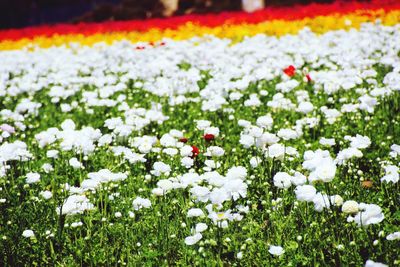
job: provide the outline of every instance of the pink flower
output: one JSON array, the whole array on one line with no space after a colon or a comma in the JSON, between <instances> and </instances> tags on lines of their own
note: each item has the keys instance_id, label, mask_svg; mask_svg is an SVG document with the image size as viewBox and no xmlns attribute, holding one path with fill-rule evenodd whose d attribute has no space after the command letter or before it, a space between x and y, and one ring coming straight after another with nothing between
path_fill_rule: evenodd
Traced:
<instances>
[{"instance_id":1,"label":"pink flower","mask_svg":"<svg viewBox=\"0 0 400 267\"><path fill-rule=\"evenodd\" d=\"M15 128L8 124L2 124L1 126L0 124L0 128L2 131L9 132L7 133L11 134L15 133Z\"/></svg>"}]
</instances>

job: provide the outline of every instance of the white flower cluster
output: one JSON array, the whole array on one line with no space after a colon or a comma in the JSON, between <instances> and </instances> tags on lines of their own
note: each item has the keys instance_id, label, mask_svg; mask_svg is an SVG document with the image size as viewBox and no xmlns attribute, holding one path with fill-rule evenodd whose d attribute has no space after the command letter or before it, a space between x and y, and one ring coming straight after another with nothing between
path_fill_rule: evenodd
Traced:
<instances>
[{"instance_id":1,"label":"white flower cluster","mask_svg":"<svg viewBox=\"0 0 400 267\"><path fill-rule=\"evenodd\" d=\"M74 45L46 49L36 48L0 53L0 99L5 107L0 110L0 154L1 204L8 205L12 198L7 196L3 199L4 187L29 191L29 205L39 208L44 203L54 205L59 216L68 216L69 229L86 227L86 215L93 214L104 222L126 223L124 215L129 214L142 231L154 217L163 225L167 214L180 219L185 238L181 242L189 246L202 246L195 253L200 253L206 248L202 244L213 244L215 233L229 235L236 231L234 224L259 230L259 219L276 225L276 233L269 233L268 251L277 262L293 251L281 237L272 241L274 235L290 227L276 221L281 216L279 207L289 204L294 209L284 209L292 221L296 210L313 205L306 220L346 214L347 220L338 221L338 225L354 223L360 231L372 224L392 224L385 216L396 208L386 191L395 192L399 179L398 120L378 122L386 116L397 119L396 114L387 114L399 106L398 96L400 89L400 25L389 27L367 23L358 30L330 32L318 35L305 28L299 34L277 38L261 34L236 43L210 36L181 41L165 40L169 45L149 47L138 51L131 42L100 43L90 47ZM33 240L40 234L26 229L22 235ZM399 240L399 231L386 236L386 242ZM283 70L290 65L296 74L287 76ZM391 135L371 128L381 124ZM384 266L369 259L364 266ZM246 248L243 244L236 256L241 259ZM335 249L343 249L343 244L335 244ZM170 214L179 208L179 214ZM229 243L229 238L221 242Z\"/></svg>"}]
</instances>

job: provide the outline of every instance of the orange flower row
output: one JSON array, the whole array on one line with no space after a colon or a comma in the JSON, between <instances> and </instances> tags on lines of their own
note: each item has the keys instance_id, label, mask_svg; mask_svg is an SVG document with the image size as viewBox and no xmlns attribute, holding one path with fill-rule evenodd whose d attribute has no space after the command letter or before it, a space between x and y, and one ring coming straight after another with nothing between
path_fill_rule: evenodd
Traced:
<instances>
[{"instance_id":1,"label":"orange flower row","mask_svg":"<svg viewBox=\"0 0 400 267\"><path fill-rule=\"evenodd\" d=\"M365 22L372 22L379 18L384 25L393 25L400 22L400 1L386 0L380 1L374 0L370 2L335 2L331 4L310 4L312 5L280 8L270 8L250 14L242 12L226 12L221 14L197 15L192 15L162 19L154 19L143 21L112 22L70 25L44 26L14 30L0 31L0 50L20 49L24 47L46 47L79 43L85 45L90 45L100 42L110 43L121 40L128 40L132 42L155 42L167 38L179 40L186 39L196 36L213 35L223 38L229 38L235 41L240 40L246 36L251 36L261 33L272 35L294 34L304 27L308 27L315 32L322 33L330 30L356 28Z\"/></svg>"}]
</instances>

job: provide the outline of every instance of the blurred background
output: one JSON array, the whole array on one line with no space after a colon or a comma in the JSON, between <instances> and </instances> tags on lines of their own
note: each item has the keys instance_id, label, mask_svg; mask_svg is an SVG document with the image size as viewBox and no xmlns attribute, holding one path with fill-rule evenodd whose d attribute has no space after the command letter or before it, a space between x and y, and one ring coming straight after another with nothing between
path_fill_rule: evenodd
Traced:
<instances>
[{"instance_id":1,"label":"blurred background","mask_svg":"<svg viewBox=\"0 0 400 267\"><path fill-rule=\"evenodd\" d=\"M331 2L334 0L0 0L0 29L13 28L18 28L43 24L59 23L98 22L110 20L123 20L151 18L196 13L213 13L232 10L244 10L250 12L261 8L265 6L272 6L300 4L307 4L312 2L325 3Z\"/></svg>"}]
</instances>

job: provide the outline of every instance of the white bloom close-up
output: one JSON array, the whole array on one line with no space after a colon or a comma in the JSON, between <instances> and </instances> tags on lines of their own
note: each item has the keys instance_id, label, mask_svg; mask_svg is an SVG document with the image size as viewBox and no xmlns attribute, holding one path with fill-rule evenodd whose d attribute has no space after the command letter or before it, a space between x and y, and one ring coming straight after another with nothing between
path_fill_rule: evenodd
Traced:
<instances>
[{"instance_id":1,"label":"white bloom close-up","mask_svg":"<svg viewBox=\"0 0 400 267\"><path fill-rule=\"evenodd\" d=\"M272 245L269 248L269 253L275 256L280 256L284 254L285 252L286 251L282 248L284 247Z\"/></svg>"}]
</instances>

